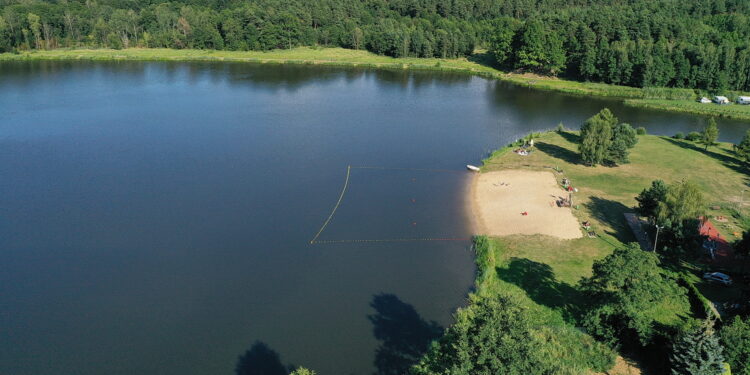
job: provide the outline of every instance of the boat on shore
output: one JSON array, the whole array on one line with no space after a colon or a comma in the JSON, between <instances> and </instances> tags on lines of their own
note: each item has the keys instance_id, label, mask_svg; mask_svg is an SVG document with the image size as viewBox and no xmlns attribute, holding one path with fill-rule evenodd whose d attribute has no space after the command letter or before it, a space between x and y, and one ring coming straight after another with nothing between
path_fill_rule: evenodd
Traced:
<instances>
[{"instance_id":1,"label":"boat on shore","mask_svg":"<svg viewBox=\"0 0 750 375\"><path fill-rule=\"evenodd\" d=\"M477 167L472 165L466 165L467 169L475 172L480 172L480 168Z\"/></svg>"}]
</instances>

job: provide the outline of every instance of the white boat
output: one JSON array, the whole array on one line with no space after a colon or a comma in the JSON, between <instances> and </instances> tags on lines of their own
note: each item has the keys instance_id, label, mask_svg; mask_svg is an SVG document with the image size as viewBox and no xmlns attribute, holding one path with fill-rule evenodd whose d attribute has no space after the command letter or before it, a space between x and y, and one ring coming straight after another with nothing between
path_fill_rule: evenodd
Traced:
<instances>
[{"instance_id":1,"label":"white boat","mask_svg":"<svg viewBox=\"0 0 750 375\"><path fill-rule=\"evenodd\" d=\"M480 168L477 167L472 165L468 165L465 167L470 170L476 172L480 172Z\"/></svg>"}]
</instances>

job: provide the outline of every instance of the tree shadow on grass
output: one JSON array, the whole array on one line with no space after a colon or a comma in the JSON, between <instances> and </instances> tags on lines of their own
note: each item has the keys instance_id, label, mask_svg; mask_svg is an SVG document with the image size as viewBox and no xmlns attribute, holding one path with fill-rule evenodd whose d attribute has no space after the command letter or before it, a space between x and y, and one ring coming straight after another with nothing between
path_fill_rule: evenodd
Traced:
<instances>
[{"instance_id":1,"label":"tree shadow on grass","mask_svg":"<svg viewBox=\"0 0 750 375\"><path fill-rule=\"evenodd\" d=\"M281 361L278 353L262 342L256 341L244 354L239 357L235 369L236 375L287 375L293 366L284 366Z\"/></svg>"},{"instance_id":2,"label":"tree shadow on grass","mask_svg":"<svg viewBox=\"0 0 750 375\"><path fill-rule=\"evenodd\" d=\"M376 339L380 341L380 345L376 350L375 357L376 375L402 375L408 373L410 367L420 360L429 347L432 341L438 339L443 333L443 328L434 321L425 321L417 312L413 306L403 302L396 296L392 294L379 294L374 296L370 305L375 309L376 313L367 317L373 323L373 332Z\"/></svg>"},{"instance_id":3,"label":"tree shadow on grass","mask_svg":"<svg viewBox=\"0 0 750 375\"><path fill-rule=\"evenodd\" d=\"M497 267L496 271L500 279L518 286L525 291L534 302L549 307L562 313L564 319L573 324L581 313L580 304L581 296L578 290L566 283L557 280L552 269L549 265L524 258L517 258L513 257L506 267Z\"/></svg>"},{"instance_id":4,"label":"tree shadow on grass","mask_svg":"<svg viewBox=\"0 0 750 375\"><path fill-rule=\"evenodd\" d=\"M580 158L579 154L566 148L556 145L540 141L535 143L535 147L540 151L571 164L577 164L580 162Z\"/></svg>"},{"instance_id":5,"label":"tree shadow on grass","mask_svg":"<svg viewBox=\"0 0 750 375\"><path fill-rule=\"evenodd\" d=\"M698 146L690 141L678 140L668 137L660 137L663 139L679 147L699 152L721 162L724 166L744 175L750 175L750 168L748 168L747 164L736 158L714 151L710 147L707 151L705 148ZM746 185L750 184L750 180L746 177L745 182Z\"/></svg>"},{"instance_id":6,"label":"tree shadow on grass","mask_svg":"<svg viewBox=\"0 0 750 375\"><path fill-rule=\"evenodd\" d=\"M569 131L563 131L558 133L558 134L569 142L576 144L580 144L580 136L577 134L573 133Z\"/></svg>"},{"instance_id":7,"label":"tree shadow on grass","mask_svg":"<svg viewBox=\"0 0 750 375\"><path fill-rule=\"evenodd\" d=\"M630 242L634 242L637 240L627 224L624 214L633 210L619 202L594 196L591 196L589 202L583 204L592 214L596 219L609 225L615 232L606 231L606 233L616 238L621 242L625 243Z\"/></svg>"},{"instance_id":8,"label":"tree shadow on grass","mask_svg":"<svg viewBox=\"0 0 750 375\"><path fill-rule=\"evenodd\" d=\"M497 61L492 53L488 52L484 52L482 53L475 53L467 57L467 60L474 63L484 66L497 69L501 68L497 65Z\"/></svg>"}]
</instances>

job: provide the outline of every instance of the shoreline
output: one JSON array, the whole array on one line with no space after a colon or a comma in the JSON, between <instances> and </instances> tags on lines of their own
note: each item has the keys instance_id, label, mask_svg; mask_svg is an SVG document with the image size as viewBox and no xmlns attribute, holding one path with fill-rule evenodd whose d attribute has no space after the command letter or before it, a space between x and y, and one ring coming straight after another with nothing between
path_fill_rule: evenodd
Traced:
<instances>
[{"instance_id":1,"label":"shoreline","mask_svg":"<svg viewBox=\"0 0 750 375\"><path fill-rule=\"evenodd\" d=\"M697 106L692 103L696 94L693 89L671 88L640 88L599 83L573 81L559 78L504 72L476 61L483 55L476 54L468 58L451 59L431 58L396 58L378 55L366 51L337 48L298 47L290 50L248 51L203 50L149 48L132 48L119 50L107 49L62 49L31 51L16 53L0 53L0 61L26 61L49 60L69 61L76 60L99 61L219 61L264 64L316 65L401 70L441 71L468 74L485 78L498 80L534 89L559 92L579 96L609 97L623 100L626 105L657 110L750 121L750 106L723 106L709 105Z\"/></svg>"},{"instance_id":2,"label":"shoreline","mask_svg":"<svg viewBox=\"0 0 750 375\"><path fill-rule=\"evenodd\" d=\"M464 193L465 211L468 218L469 227L473 237L474 236L483 235L487 233L484 220L479 209L477 194L477 187L479 178L481 172L472 172L473 174L470 179L469 184Z\"/></svg>"}]
</instances>

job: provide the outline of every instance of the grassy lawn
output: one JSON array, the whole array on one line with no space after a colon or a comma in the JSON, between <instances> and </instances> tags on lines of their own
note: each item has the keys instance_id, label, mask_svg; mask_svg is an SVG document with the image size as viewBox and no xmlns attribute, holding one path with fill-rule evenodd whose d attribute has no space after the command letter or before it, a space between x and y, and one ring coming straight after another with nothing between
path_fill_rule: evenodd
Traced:
<instances>
[{"instance_id":1,"label":"grassy lawn","mask_svg":"<svg viewBox=\"0 0 750 375\"><path fill-rule=\"evenodd\" d=\"M395 58L373 54L367 51L338 48L298 47L292 49L265 51L234 51L146 48L133 48L120 50L104 49L66 49L26 51L17 54L9 53L0 53L0 61L23 60L131 60L154 61L164 60L179 61L229 61L267 63L338 65L398 69L410 69L452 71L463 72L511 82L524 86L579 95L604 96L631 99L628 104L671 111L687 112L745 119L750 119L750 106L693 105L694 90L678 88L639 88L599 83L573 81L559 78L501 71L493 67L492 56L485 51L479 51L467 58L449 59L427 58Z\"/></svg>"}]
</instances>

